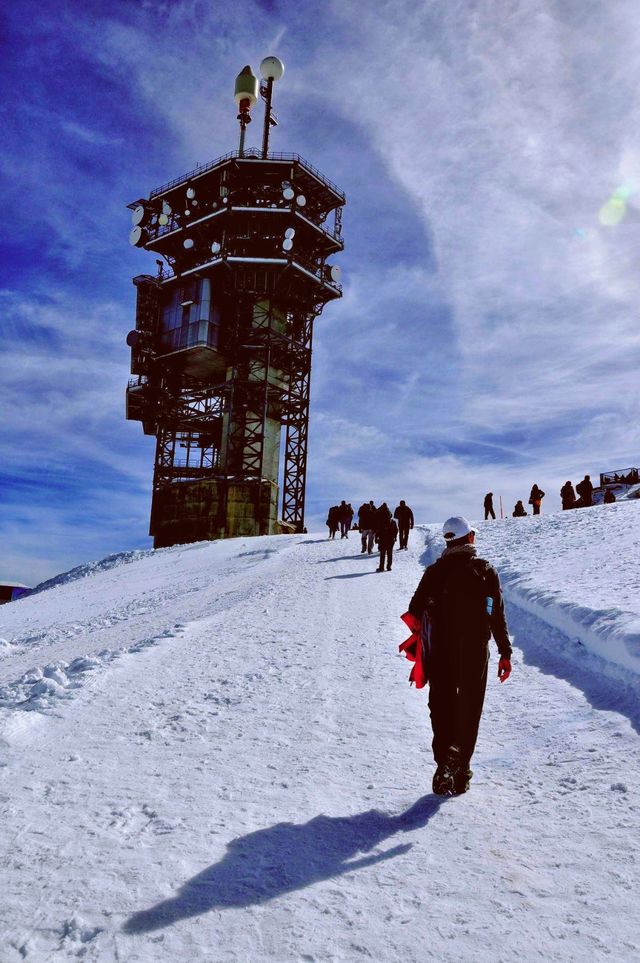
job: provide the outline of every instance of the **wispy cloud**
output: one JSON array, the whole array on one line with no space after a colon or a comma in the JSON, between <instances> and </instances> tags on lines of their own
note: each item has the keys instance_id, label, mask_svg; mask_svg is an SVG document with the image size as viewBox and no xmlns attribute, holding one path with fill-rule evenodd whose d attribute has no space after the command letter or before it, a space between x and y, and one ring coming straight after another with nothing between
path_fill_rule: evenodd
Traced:
<instances>
[{"instance_id":1,"label":"wispy cloud","mask_svg":"<svg viewBox=\"0 0 640 963\"><path fill-rule=\"evenodd\" d=\"M50 13L30 0L11 16L2 70L19 95L14 110L3 110L5 153L0 170L13 229L4 241L3 346L1 465L3 574L29 582L29 561L40 578L91 556L145 543L153 445L122 415L129 356L123 339L134 318L131 276L151 268L149 257L127 247L127 201L237 143L233 79L244 64L278 52L288 68L276 91L275 149L299 151L346 190L343 300L327 307L315 326L308 496L310 524L323 524L326 506L336 499L407 498L421 519L436 519L455 510L477 516L485 490L501 491L510 510L535 481L548 491L551 508L565 479L638 460L639 273L635 262L640 236L640 143L637 90L640 85L640 41L635 4L532 4L526 0L492 3L389 0L373 6L344 0L309 8L292 2L240 0L229 9L189 0L103 6L72 1ZM620 220L601 216L611 198L625 202Z\"/></svg>"}]
</instances>

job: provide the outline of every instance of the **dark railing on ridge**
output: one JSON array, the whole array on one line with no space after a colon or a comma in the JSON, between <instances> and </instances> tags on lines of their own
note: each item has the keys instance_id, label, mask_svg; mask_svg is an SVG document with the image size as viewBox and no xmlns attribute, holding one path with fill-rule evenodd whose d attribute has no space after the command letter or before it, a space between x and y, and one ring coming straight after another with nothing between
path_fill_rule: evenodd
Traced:
<instances>
[{"instance_id":1,"label":"dark railing on ridge","mask_svg":"<svg viewBox=\"0 0 640 963\"><path fill-rule=\"evenodd\" d=\"M229 152L208 163L196 167L182 176L178 177L151 191L150 199L159 196L173 187L182 183L197 175L200 175L215 168L225 161L235 158L245 159L250 158L270 160L282 160L298 162L341 198L344 204L345 194L341 190L315 167L297 153L285 153L281 152L269 153L266 158L262 158L262 152L256 148L251 148L244 151L242 155L237 151Z\"/></svg>"}]
</instances>

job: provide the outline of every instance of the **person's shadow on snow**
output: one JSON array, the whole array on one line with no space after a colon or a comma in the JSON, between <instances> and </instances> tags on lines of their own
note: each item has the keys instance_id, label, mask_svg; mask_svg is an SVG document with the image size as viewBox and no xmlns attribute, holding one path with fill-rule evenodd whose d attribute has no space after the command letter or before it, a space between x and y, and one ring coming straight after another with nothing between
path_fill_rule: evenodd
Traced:
<instances>
[{"instance_id":1,"label":"person's shadow on snow","mask_svg":"<svg viewBox=\"0 0 640 963\"><path fill-rule=\"evenodd\" d=\"M321 881L376 864L407 852L412 844L401 844L383 852L354 858L359 854L368 853L383 841L399 832L407 832L425 826L444 800L440 797L429 795L423 797L402 814L394 817L373 809L351 817L328 817L321 814L304 824L283 823L239 837L230 842L223 858L184 884L176 896L131 916L122 928L130 934L146 933L201 914L215 908L245 907L262 903Z\"/></svg>"}]
</instances>

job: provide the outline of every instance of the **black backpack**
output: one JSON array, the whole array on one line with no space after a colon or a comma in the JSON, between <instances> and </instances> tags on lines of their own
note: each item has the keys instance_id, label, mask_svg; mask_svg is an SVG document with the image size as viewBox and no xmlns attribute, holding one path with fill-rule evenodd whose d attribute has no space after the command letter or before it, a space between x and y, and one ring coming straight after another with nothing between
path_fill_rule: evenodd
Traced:
<instances>
[{"instance_id":1,"label":"black backpack","mask_svg":"<svg viewBox=\"0 0 640 963\"><path fill-rule=\"evenodd\" d=\"M430 608L429 617L435 629L446 634L469 638L477 638L487 642L491 634L491 614L493 603L492 567L486 560L472 557L463 563L452 564L448 561L437 561L438 580L433 596L433 604Z\"/></svg>"}]
</instances>

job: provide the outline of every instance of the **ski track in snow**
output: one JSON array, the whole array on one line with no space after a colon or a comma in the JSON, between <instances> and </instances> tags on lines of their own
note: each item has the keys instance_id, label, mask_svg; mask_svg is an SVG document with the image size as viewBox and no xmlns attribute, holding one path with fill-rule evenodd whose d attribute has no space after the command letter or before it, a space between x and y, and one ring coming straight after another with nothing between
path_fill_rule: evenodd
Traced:
<instances>
[{"instance_id":1,"label":"ski track in snow","mask_svg":"<svg viewBox=\"0 0 640 963\"><path fill-rule=\"evenodd\" d=\"M640 960L638 922L640 745L633 708L634 677L601 674L602 661L535 614L512 603L507 585L507 612L515 646L513 678L499 686L495 648L470 793L444 801L429 794L432 773L426 695L407 686L410 665L396 650L407 634L399 619L438 540L429 527L413 533L410 551L396 554L392 573L375 574L376 558L359 555L359 536L332 542L317 536L232 540L127 556L82 570L36 596L3 608L0 617L0 801L4 898L0 907L0 961L93 961L385 961Z\"/></svg>"}]
</instances>

